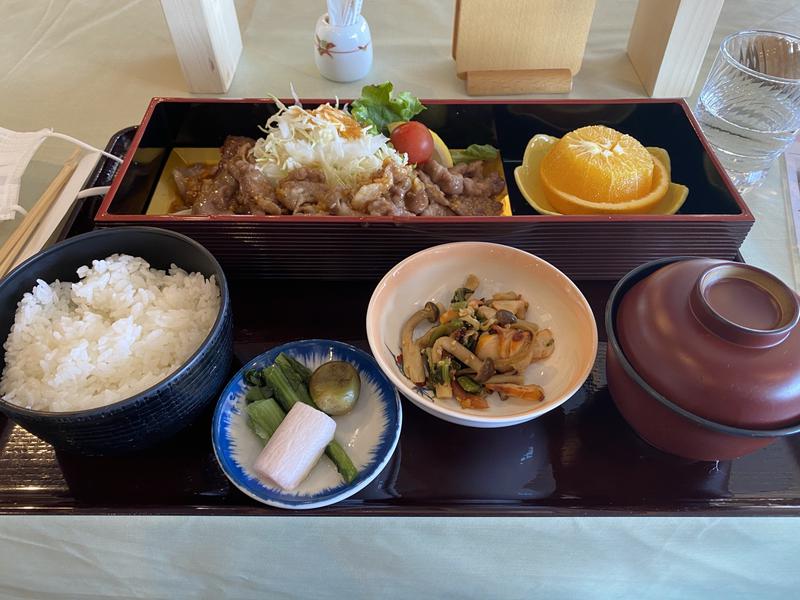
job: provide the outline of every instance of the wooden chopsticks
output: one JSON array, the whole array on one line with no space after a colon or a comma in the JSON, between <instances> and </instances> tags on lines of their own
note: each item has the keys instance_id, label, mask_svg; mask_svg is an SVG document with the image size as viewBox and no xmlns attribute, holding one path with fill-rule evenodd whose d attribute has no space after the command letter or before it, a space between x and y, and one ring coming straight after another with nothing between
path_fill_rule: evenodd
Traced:
<instances>
[{"instance_id":1,"label":"wooden chopsticks","mask_svg":"<svg viewBox=\"0 0 800 600\"><path fill-rule=\"evenodd\" d=\"M35 204L9 238L0 249L0 277L5 276L15 264L21 252L30 239L43 215L50 209L57 199L61 191L69 180L77 167L82 153L80 149L76 149L67 160L64 165Z\"/></svg>"}]
</instances>

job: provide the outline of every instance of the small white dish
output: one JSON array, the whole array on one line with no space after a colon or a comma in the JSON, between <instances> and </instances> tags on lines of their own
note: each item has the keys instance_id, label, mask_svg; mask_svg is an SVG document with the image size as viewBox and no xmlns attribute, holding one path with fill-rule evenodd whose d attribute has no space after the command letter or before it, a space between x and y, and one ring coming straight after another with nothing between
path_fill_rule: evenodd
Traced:
<instances>
[{"instance_id":1,"label":"small white dish","mask_svg":"<svg viewBox=\"0 0 800 600\"><path fill-rule=\"evenodd\" d=\"M591 372L596 358L598 339L596 323L588 303L580 291L568 277L544 260L523 251L503 245L480 242L460 242L437 246L417 253L403 261L386 274L374 291L367 310L366 329L371 350L380 367L403 395L426 412L455 424L484 428L511 426L531 420L561 405L579 389ZM539 404L511 397L503 402L496 394L488 397L489 409L462 409L455 399L435 399L430 392L416 386L405 377L395 359L400 353L400 331L407 318L428 301L449 302L453 292L471 272L482 281L476 295L483 297L502 291L512 290L522 295L530 304L527 319L552 330L555 340L555 352L546 359L532 363L524 374L526 383L537 383L545 389L545 400ZM424 325L416 334L421 335Z\"/></svg>"},{"instance_id":2,"label":"small white dish","mask_svg":"<svg viewBox=\"0 0 800 600\"><path fill-rule=\"evenodd\" d=\"M327 12L318 19L315 29L315 44L314 55L317 68L325 78L338 82L350 82L359 80L365 77L371 69L373 58L373 52L371 34L368 23L362 15L358 17L354 24L346 26L334 26L330 24Z\"/></svg>"}]
</instances>

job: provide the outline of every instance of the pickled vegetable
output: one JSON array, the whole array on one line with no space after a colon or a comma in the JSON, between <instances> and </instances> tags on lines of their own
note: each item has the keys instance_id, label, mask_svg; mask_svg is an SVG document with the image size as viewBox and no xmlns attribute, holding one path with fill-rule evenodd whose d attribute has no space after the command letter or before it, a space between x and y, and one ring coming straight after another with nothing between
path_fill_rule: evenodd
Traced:
<instances>
[{"instance_id":1,"label":"pickled vegetable","mask_svg":"<svg viewBox=\"0 0 800 600\"><path fill-rule=\"evenodd\" d=\"M265 442L272 436L285 417L285 413L273 398L269 398L255 401L245 406L250 420L250 424L256 434Z\"/></svg>"},{"instance_id":2,"label":"pickled vegetable","mask_svg":"<svg viewBox=\"0 0 800 600\"><path fill-rule=\"evenodd\" d=\"M284 372L279 365L275 364L265 368L263 372L267 381L274 390L275 397L287 414L298 401L313 407L313 402L306 386L302 384L295 387L291 382L287 374L293 378L297 373ZM333 461L346 483L352 482L358 474L358 471L342 447L341 447L335 439L325 448L326 455Z\"/></svg>"},{"instance_id":3,"label":"pickled vegetable","mask_svg":"<svg viewBox=\"0 0 800 600\"><path fill-rule=\"evenodd\" d=\"M254 464L254 470L285 489L290 490L294 489L306 478L321 456L327 445L333 441L336 424L330 417L302 402L296 402L275 430Z\"/></svg>"},{"instance_id":4,"label":"pickled vegetable","mask_svg":"<svg viewBox=\"0 0 800 600\"><path fill-rule=\"evenodd\" d=\"M309 381L309 392L314 402L319 409L330 415L342 415L351 411L360 394L360 378L358 372L351 364L341 361L331 361L320 366L313 372Z\"/></svg>"}]
</instances>

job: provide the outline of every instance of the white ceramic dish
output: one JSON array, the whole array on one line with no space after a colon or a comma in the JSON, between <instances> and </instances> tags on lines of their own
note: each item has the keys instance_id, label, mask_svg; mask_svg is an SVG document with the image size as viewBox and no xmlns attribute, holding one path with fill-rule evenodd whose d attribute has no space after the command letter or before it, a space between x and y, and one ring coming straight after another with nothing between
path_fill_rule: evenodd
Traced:
<instances>
[{"instance_id":1,"label":"white ceramic dish","mask_svg":"<svg viewBox=\"0 0 800 600\"><path fill-rule=\"evenodd\" d=\"M482 428L510 426L531 420L555 408L570 398L586 380L594 364L598 343L596 323L587 301L570 279L546 261L520 250L502 245L479 242L459 242L434 247L415 254L400 263L384 276L373 293L367 310L366 329L371 350L380 367L403 395L426 412L453 423ZM497 395L489 396L489 409L462 409L455 399L431 399L404 376L396 361L400 351L400 331L405 320L428 301L448 303L454 290L462 285L465 278L471 272L482 281L476 295L489 296L494 292L514 290L530 302L527 319L552 330L556 345L554 353L547 359L533 363L525 372L525 383L537 383L545 389L545 401L536 404L516 398L501 401ZM423 324L416 334L421 335L425 328Z\"/></svg>"}]
</instances>

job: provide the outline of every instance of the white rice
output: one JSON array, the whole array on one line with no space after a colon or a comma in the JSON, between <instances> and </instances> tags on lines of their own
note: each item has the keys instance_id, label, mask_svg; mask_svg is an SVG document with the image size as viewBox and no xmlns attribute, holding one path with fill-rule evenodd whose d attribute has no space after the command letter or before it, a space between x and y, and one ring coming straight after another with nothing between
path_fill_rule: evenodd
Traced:
<instances>
[{"instance_id":1,"label":"white rice","mask_svg":"<svg viewBox=\"0 0 800 600\"><path fill-rule=\"evenodd\" d=\"M220 292L214 277L207 279L200 273L190 274L174 265L167 272L154 269L142 258L116 254L78 269L79 283L57 282L49 285L40 279L30 293L26 293L18 304L14 324L4 346L6 364L0 382L0 392L5 400L20 406L37 410L58 412L80 410L106 405L127 398L165 379L194 353L208 334L216 319L220 303Z\"/></svg>"}]
</instances>

